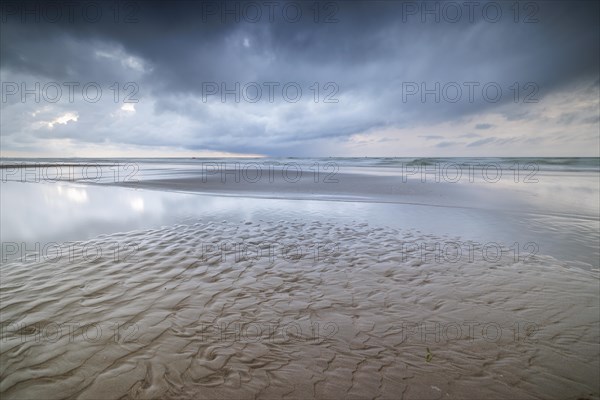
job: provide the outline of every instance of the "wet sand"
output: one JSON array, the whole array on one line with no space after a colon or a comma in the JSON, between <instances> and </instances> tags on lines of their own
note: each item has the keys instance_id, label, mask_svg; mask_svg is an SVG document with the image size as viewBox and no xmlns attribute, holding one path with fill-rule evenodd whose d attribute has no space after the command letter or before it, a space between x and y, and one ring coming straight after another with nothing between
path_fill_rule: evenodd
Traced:
<instances>
[{"instance_id":1,"label":"wet sand","mask_svg":"<svg viewBox=\"0 0 600 400\"><path fill-rule=\"evenodd\" d=\"M474 398L557 399L598 398L599 354L598 273L571 267L549 256L515 257L508 251L499 259L482 258L482 250L475 247L474 258L451 262L417 246L419 242L442 243L458 240L396 229L304 220L254 223L203 222L103 236L75 246L88 249L41 262L12 262L1 265L1 303L2 327L0 392L5 399L216 398L390 398ZM93 249L104 249L103 257L96 257Z\"/></svg>"}]
</instances>

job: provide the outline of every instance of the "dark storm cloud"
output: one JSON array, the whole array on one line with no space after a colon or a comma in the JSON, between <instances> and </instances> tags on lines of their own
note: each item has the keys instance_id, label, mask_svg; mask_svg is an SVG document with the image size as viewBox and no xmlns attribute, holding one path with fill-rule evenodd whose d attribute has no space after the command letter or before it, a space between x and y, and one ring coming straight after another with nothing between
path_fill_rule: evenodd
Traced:
<instances>
[{"instance_id":1,"label":"dark storm cloud","mask_svg":"<svg viewBox=\"0 0 600 400\"><path fill-rule=\"evenodd\" d=\"M112 3L99 3L104 15L96 22L88 21L77 6L73 19L64 17L55 22L23 20L22 10L42 3L5 3L2 10L0 69L7 74L18 74L40 80L112 83L132 81L139 83L142 101L153 101L152 115L186 119L190 135L175 135L177 124L168 135L145 131L115 132L98 126L103 110L89 111L78 120L94 132L65 127L55 134L94 142L102 135L131 144L181 145L187 148L279 154L289 151L303 153L320 138L341 138L379 128L402 128L446 122L510 105L502 111L509 121L528 117L520 105L528 95L542 103L547 96L576 82L598 80L598 2L534 2L537 22L523 23L530 10L522 9L516 24L509 2L500 3L503 15L499 22L491 23L481 13L487 2L480 2L470 22L465 6L460 6L463 14L457 23L425 15L426 23L421 22L422 2L318 2L319 16L315 16L312 2L276 2L272 23L268 7L261 6L261 20L253 24L240 14L247 2L125 2L134 6L121 6L117 23ZM223 83L229 88L251 82L294 82L303 88L302 102L292 103L283 100L280 91L273 104L265 100L266 92L257 104L235 103L230 95L224 105L217 94L203 102L207 82ZM321 98L327 93L322 86L330 81L336 83L338 104L313 103L310 86L319 81ZM492 82L503 90L499 100L484 99L481 87ZM291 4L300 4L303 16L295 23L281 14L285 7L294 16ZM463 91L458 102L447 100L455 95L453 81ZM467 82L477 82L474 99L470 102ZM422 89L434 89L439 84L439 93L422 96ZM488 129L494 125L480 122L475 129ZM470 143L470 147L490 142L491 138ZM224 6L235 13L220 15ZM425 139L445 139L438 135L428 135ZM416 94L406 95L408 90L419 90ZM431 7L445 3L429 2Z\"/></svg>"}]
</instances>

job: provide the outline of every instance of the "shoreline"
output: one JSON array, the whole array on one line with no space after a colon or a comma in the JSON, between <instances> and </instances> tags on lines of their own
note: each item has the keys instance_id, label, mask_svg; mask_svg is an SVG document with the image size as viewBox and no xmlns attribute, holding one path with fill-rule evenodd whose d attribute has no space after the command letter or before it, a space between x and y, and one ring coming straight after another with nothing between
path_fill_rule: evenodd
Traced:
<instances>
[{"instance_id":1,"label":"shoreline","mask_svg":"<svg viewBox=\"0 0 600 400\"><path fill-rule=\"evenodd\" d=\"M284 219L304 216L294 210L313 210L313 219L346 219L344 213L383 227L388 226L419 229L436 234L446 233L466 238L509 243L518 242L522 245L533 240L539 244L541 253L550 254L566 261L582 262L589 265L586 269L598 268L597 259L598 250L593 238L598 236L599 219L571 207L567 209L559 205L551 207L536 207L545 191L527 192L516 198L498 186L482 186L474 187L442 183L430 185L409 181L400 187L407 193L382 195L376 191L392 178L385 177L375 180L366 179L374 189L372 194L365 193L364 176L357 176L352 184L315 186L322 192L315 193L305 189L313 184L304 185L280 184L281 190L274 190L273 186L245 183L237 185L222 185L219 181L211 184L219 190L213 193L198 192L198 179L181 180L177 179L169 180L167 186L151 181L134 184L92 183L64 183L21 184L17 182L3 183L2 199L3 205L3 240L10 242L25 242L78 240L93 237L99 234L172 224L187 216L204 219L215 217L230 220L259 219L261 214L268 215L274 213ZM20 211L20 198L37 198L40 208ZM71 227L64 225L69 219L79 223ZM188 192L182 188L182 183L196 190ZM27 221L31 229L24 230L21 221ZM103 221L100 225L94 214L103 215ZM569 244L563 240L567 233L570 239ZM42 234L32 234L38 229ZM332 190L341 186L343 190ZM586 206L579 210L590 210Z\"/></svg>"}]
</instances>

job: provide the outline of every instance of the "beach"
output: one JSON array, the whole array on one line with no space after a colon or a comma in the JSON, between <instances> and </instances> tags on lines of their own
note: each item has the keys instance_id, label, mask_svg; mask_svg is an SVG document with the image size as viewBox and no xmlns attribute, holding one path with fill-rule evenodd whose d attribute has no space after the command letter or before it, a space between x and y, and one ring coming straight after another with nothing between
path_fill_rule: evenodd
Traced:
<instances>
[{"instance_id":1,"label":"beach","mask_svg":"<svg viewBox=\"0 0 600 400\"><path fill-rule=\"evenodd\" d=\"M600 353L598 159L330 159L213 160L209 159L81 160L2 160L2 223L0 395L8 399L48 398L107 399L357 398L422 399L440 398L599 399Z\"/></svg>"},{"instance_id":2,"label":"beach","mask_svg":"<svg viewBox=\"0 0 600 400\"><path fill-rule=\"evenodd\" d=\"M600 1L210 1L2 1L0 15L0 400L399 400L600 400Z\"/></svg>"}]
</instances>

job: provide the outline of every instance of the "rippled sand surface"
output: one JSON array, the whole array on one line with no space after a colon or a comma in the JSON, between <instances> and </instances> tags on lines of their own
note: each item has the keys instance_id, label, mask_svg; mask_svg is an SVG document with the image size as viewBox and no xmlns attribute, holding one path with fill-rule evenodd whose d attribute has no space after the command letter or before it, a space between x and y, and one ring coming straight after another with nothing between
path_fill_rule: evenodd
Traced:
<instances>
[{"instance_id":1,"label":"rippled sand surface","mask_svg":"<svg viewBox=\"0 0 600 400\"><path fill-rule=\"evenodd\" d=\"M443 243L457 238L438 238L417 232L320 222L283 221L252 223L199 223L105 236L75 245L72 253L36 260L2 264L0 307L2 322L0 390L3 399L90 399L151 398L200 399L305 398L373 399L464 398L562 399L599 398L599 273L572 268L546 255L515 260L511 252L497 261L465 256L455 263L420 250L412 243ZM263 252L254 251L260 243Z\"/></svg>"}]
</instances>

